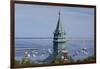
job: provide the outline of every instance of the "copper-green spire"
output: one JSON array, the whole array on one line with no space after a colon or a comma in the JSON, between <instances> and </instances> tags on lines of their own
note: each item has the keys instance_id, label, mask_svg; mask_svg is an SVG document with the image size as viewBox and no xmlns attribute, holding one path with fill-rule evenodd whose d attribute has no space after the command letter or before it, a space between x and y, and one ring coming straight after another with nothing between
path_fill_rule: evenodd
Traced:
<instances>
[{"instance_id":1,"label":"copper-green spire","mask_svg":"<svg viewBox=\"0 0 100 69\"><path fill-rule=\"evenodd\" d=\"M54 55L55 56L57 56L61 51L61 50L65 48L66 39L65 36L65 32L62 25L60 16L61 14L59 11L58 21L56 29L54 33L53 47Z\"/></svg>"},{"instance_id":2,"label":"copper-green spire","mask_svg":"<svg viewBox=\"0 0 100 69\"><path fill-rule=\"evenodd\" d=\"M58 33L63 32L64 32L64 30L61 23L60 17L61 13L59 11L59 14L57 26L55 32L60 32Z\"/></svg>"}]
</instances>

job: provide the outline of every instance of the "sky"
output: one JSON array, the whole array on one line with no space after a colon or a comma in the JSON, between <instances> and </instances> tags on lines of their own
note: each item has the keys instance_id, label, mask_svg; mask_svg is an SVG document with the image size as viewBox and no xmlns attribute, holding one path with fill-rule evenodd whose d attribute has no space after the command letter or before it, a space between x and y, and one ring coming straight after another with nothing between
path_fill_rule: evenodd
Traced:
<instances>
[{"instance_id":1,"label":"sky","mask_svg":"<svg viewBox=\"0 0 100 69\"><path fill-rule=\"evenodd\" d=\"M60 10L61 16L60 15L61 22L66 33L66 37L69 38L93 38L94 34L94 8L93 8L73 7L55 6L41 5L20 4L16 4L15 7L15 37L53 37L53 33L56 27L58 20L59 12Z\"/></svg>"}]
</instances>

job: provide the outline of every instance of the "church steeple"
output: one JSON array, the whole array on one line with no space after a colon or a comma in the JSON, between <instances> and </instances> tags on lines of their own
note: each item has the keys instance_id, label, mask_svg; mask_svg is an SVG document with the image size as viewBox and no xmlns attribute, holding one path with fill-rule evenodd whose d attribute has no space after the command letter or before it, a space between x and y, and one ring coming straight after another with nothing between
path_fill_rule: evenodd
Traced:
<instances>
[{"instance_id":1,"label":"church steeple","mask_svg":"<svg viewBox=\"0 0 100 69\"><path fill-rule=\"evenodd\" d=\"M55 32L61 32L62 30L62 25L60 21L60 11L59 14L57 26Z\"/></svg>"},{"instance_id":2,"label":"church steeple","mask_svg":"<svg viewBox=\"0 0 100 69\"><path fill-rule=\"evenodd\" d=\"M58 21L57 26L55 32L56 33L65 33L65 32L61 23L61 18L60 17L61 13L59 11Z\"/></svg>"},{"instance_id":3,"label":"church steeple","mask_svg":"<svg viewBox=\"0 0 100 69\"><path fill-rule=\"evenodd\" d=\"M65 32L61 23L61 18L60 17L61 13L59 11L58 21L56 29L54 32L54 36L53 45L54 50L54 54L56 57L65 46L66 40L65 36Z\"/></svg>"}]
</instances>

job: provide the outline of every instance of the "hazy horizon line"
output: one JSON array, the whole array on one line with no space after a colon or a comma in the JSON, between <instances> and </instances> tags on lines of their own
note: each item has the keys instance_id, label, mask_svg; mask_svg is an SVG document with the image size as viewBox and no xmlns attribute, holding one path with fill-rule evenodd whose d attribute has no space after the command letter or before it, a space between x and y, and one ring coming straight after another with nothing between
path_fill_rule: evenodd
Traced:
<instances>
[{"instance_id":1,"label":"hazy horizon line","mask_svg":"<svg viewBox=\"0 0 100 69\"><path fill-rule=\"evenodd\" d=\"M53 39L53 37L15 37L15 39ZM95 39L91 37L67 37L69 38L65 38L68 39Z\"/></svg>"}]
</instances>

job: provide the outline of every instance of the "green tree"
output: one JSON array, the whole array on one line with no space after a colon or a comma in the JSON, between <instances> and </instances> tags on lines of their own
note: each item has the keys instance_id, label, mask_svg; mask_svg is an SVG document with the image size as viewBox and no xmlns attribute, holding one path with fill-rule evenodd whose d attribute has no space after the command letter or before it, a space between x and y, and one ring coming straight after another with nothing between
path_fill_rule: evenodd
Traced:
<instances>
[{"instance_id":1,"label":"green tree","mask_svg":"<svg viewBox=\"0 0 100 69\"><path fill-rule=\"evenodd\" d=\"M19 65L20 63L20 61L19 60L15 60L15 65Z\"/></svg>"}]
</instances>

